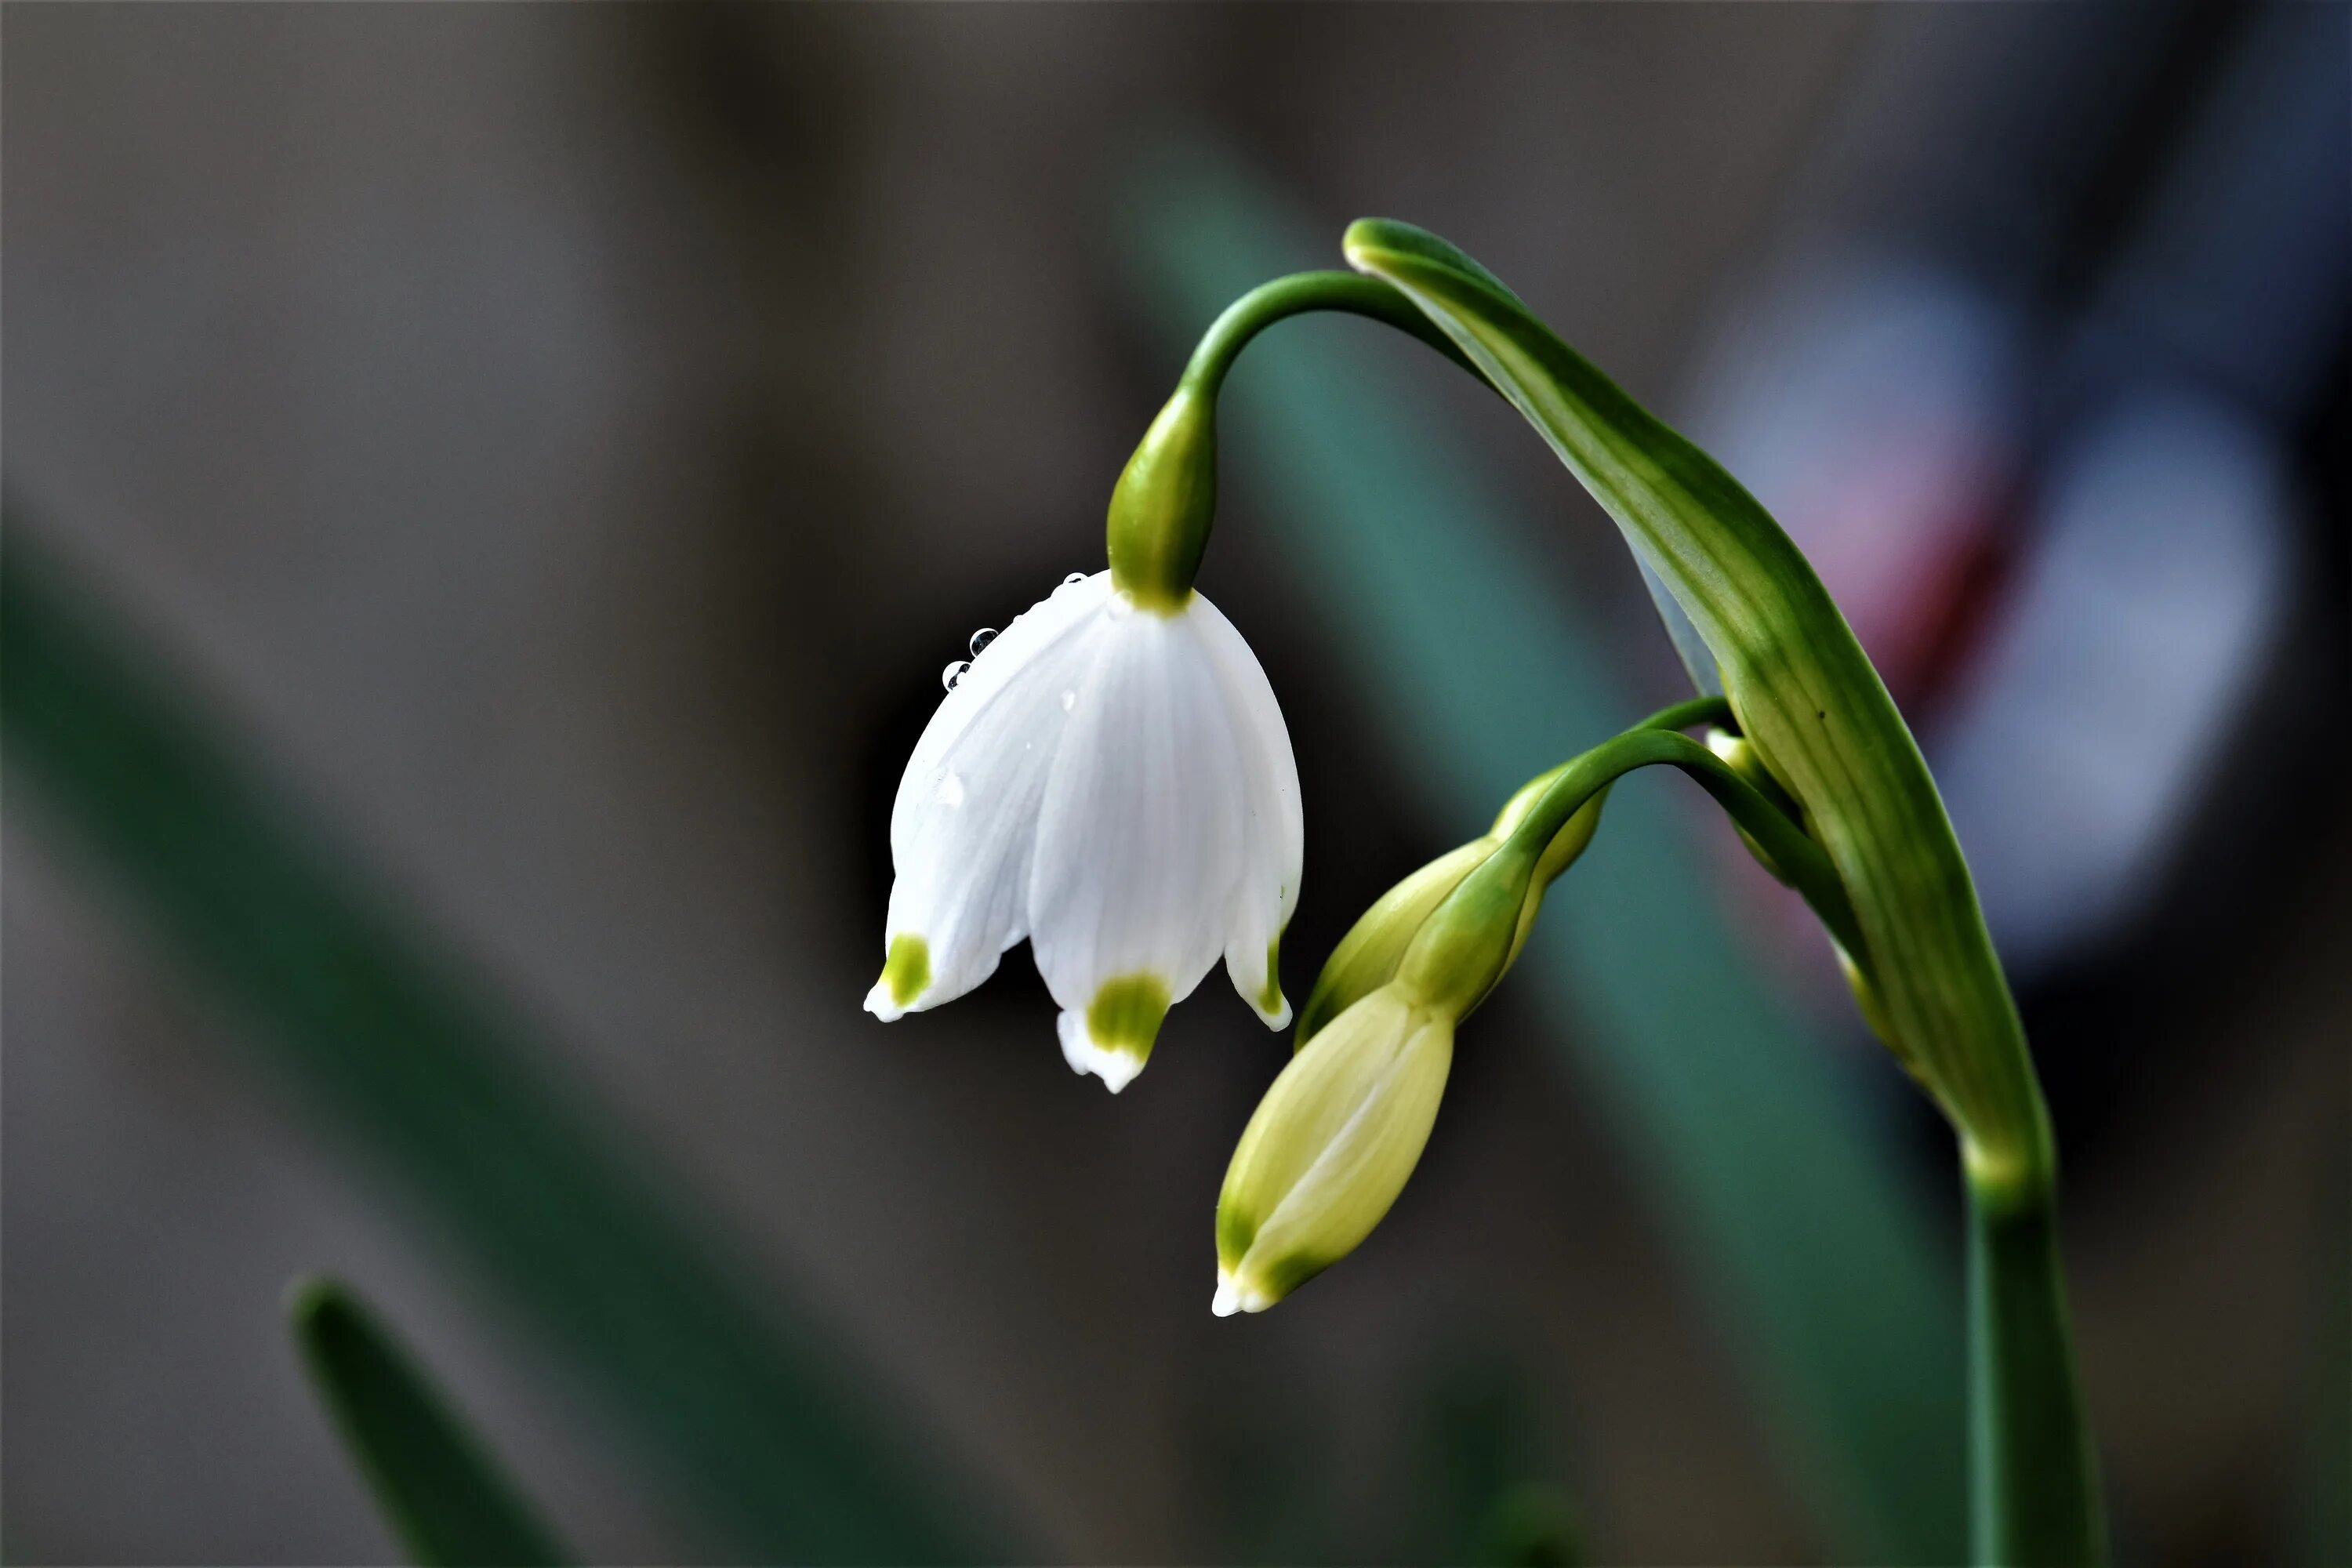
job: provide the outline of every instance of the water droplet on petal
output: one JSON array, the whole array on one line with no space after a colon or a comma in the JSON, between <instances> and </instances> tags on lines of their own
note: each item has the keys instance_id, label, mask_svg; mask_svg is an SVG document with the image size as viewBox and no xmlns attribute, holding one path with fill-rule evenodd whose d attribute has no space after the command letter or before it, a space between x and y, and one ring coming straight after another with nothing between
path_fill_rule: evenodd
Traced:
<instances>
[{"instance_id":1,"label":"water droplet on petal","mask_svg":"<svg viewBox=\"0 0 2352 1568\"><path fill-rule=\"evenodd\" d=\"M973 633L969 642L969 651L975 658L999 636L998 630L989 627L982 627Z\"/></svg>"},{"instance_id":2,"label":"water droplet on petal","mask_svg":"<svg viewBox=\"0 0 2352 1568\"><path fill-rule=\"evenodd\" d=\"M1074 709L1076 695L1074 689L1066 689L1061 695L1061 706L1066 712Z\"/></svg>"},{"instance_id":3,"label":"water droplet on petal","mask_svg":"<svg viewBox=\"0 0 2352 1568\"><path fill-rule=\"evenodd\" d=\"M942 776L935 791L935 800L938 805L947 807L961 806L966 796L965 786L959 774L950 771Z\"/></svg>"},{"instance_id":4,"label":"water droplet on petal","mask_svg":"<svg viewBox=\"0 0 2352 1568\"><path fill-rule=\"evenodd\" d=\"M943 689L952 691L970 667L969 661L952 661L943 668L941 678Z\"/></svg>"}]
</instances>

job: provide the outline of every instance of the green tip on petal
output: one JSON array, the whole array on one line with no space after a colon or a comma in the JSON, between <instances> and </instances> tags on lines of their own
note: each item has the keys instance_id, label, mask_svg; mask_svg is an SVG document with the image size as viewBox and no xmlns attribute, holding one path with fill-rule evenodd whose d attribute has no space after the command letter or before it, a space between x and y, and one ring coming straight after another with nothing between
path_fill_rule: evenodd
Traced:
<instances>
[{"instance_id":1,"label":"green tip on petal","mask_svg":"<svg viewBox=\"0 0 2352 1568\"><path fill-rule=\"evenodd\" d=\"M1171 1002L1171 986L1165 978L1146 971L1108 980L1097 991L1083 1016L1065 1011L1058 1023L1064 1054L1074 1071L1098 1076L1114 1094L1126 1086L1143 1068Z\"/></svg>"},{"instance_id":2,"label":"green tip on petal","mask_svg":"<svg viewBox=\"0 0 2352 1568\"><path fill-rule=\"evenodd\" d=\"M1280 940L1279 935L1269 942L1266 952L1265 982L1257 999L1258 1011L1269 1016L1280 1016L1286 1012L1286 1002L1282 990L1278 967Z\"/></svg>"},{"instance_id":3,"label":"green tip on petal","mask_svg":"<svg viewBox=\"0 0 2352 1568\"><path fill-rule=\"evenodd\" d=\"M927 941L917 933L902 932L892 937L882 973L867 997L866 1007L887 1020L901 1016L929 987L931 976Z\"/></svg>"}]
</instances>

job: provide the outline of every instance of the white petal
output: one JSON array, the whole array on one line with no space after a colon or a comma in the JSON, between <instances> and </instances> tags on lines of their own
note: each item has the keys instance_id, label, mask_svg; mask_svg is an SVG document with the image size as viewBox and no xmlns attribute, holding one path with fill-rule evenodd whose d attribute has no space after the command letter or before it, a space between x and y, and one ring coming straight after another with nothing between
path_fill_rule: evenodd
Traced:
<instances>
[{"instance_id":1,"label":"white petal","mask_svg":"<svg viewBox=\"0 0 2352 1568\"><path fill-rule=\"evenodd\" d=\"M1141 1066L1166 1006L1190 994L1222 952L1244 854L1240 760L1219 685L1189 611L1171 617L1138 610L1114 596L1088 646L1096 665L1080 689L1041 802L1029 900L1030 933L1038 966L1062 1009L1066 1052L1079 1071L1102 1071L1105 1054L1130 1059L1128 1075Z\"/></svg>"},{"instance_id":2,"label":"white petal","mask_svg":"<svg viewBox=\"0 0 2352 1568\"><path fill-rule=\"evenodd\" d=\"M1038 802L1069 716L1062 694L1075 687L1093 658L1088 646L1108 591L1107 577L1067 587L1016 620L982 652L932 719L904 774L893 811L892 837L896 872L885 936L893 964L866 997L866 1009L886 1020L946 1002L971 989L995 970L1001 953L1026 935L1026 899ZM912 973L897 973L900 942L919 938L922 962Z\"/></svg>"},{"instance_id":3,"label":"white petal","mask_svg":"<svg viewBox=\"0 0 2352 1568\"><path fill-rule=\"evenodd\" d=\"M905 838L940 781L946 752L1000 700L1016 675L1081 632L1110 596L1109 574L1105 572L1064 585L1015 618L972 659L955 687L948 691L913 749L894 803L891 834L894 859L903 866Z\"/></svg>"},{"instance_id":4,"label":"white petal","mask_svg":"<svg viewBox=\"0 0 2352 1568\"><path fill-rule=\"evenodd\" d=\"M1213 1314L1221 1318L1233 1316L1235 1312L1258 1313L1274 1304L1274 1300L1253 1287L1242 1285L1230 1271L1221 1266L1212 1304Z\"/></svg>"},{"instance_id":5,"label":"white petal","mask_svg":"<svg viewBox=\"0 0 2352 1568\"><path fill-rule=\"evenodd\" d=\"M1080 1076L1091 1074L1099 1078L1108 1090L1116 1095L1140 1072L1147 1057L1124 1049L1108 1048L1094 1040L1082 1016L1066 1010L1057 1016L1056 1027L1066 1061Z\"/></svg>"},{"instance_id":6,"label":"white petal","mask_svg":"<svg viewBox=\"0 0 2352 1568\"><path fill-rule=\"evenodd\" d=\"M1273 1029L1287 1026L1293 1014L1271 970L1275 946L1297 903L1303 864L1303 814L1295 757L1283 716L1261 665L1240 634L1213 605L1196 594L1192 611L1227 707L1244 780L1244 860L1225 949L1228 973L1236 989Z\"/></svg>"}]
</instances>

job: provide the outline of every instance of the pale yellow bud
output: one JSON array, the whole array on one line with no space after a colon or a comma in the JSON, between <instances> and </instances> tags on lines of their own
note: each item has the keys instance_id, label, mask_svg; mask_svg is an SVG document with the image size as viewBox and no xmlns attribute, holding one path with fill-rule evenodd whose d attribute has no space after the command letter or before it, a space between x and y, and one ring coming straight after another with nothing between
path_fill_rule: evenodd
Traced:
<instances>
[{"instance_id":1,"label":"pale yellow bud","mask_svg":"<svg viewBox=\"0 0 2352 1568\"><path fill-rule=\"evenodd\" d=\"M1420 1003L1406 986L1391 983L1346 1008L1298 1052L1277 1078L1251 1120L1236 1149L1221 1194L1217 1223L1219 1280L1213 1309L1220 1315L1263 1310L1357 1247L1386 1214L1415 1166L1429 1136L1450 1068L1454 1031L1454 1018Z\"/></svg>"}]
</instances>

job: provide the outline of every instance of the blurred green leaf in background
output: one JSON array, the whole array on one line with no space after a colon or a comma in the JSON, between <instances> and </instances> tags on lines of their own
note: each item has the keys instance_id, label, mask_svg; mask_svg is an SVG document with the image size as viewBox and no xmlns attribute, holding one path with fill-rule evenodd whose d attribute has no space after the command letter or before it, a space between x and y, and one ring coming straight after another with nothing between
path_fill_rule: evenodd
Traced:
<instances>
[{"instance_id":1,"label":"blurred green leaf in background","mask_svg":"<svg viewBox=\"0 0 2352 1568\"><path fill-rule=\"evenodd\" d=\"M34 532L11 496L0 563L0 703L9 769L128 901L143 929L244 1016L260 1064L299 1094L434 1235L466 1275L495 1288L511 1330L554 1358L592 1394L688 1517L709 1521L713 1552L773 1562L963 1562L986 1554L998 1531L831 1335L721 1264L730 1251L623 1151L620 1131L554 1076L533 1033L341 858L316 821L208 720L201 704Z\"/></svg>"},{"instance_id":2,"label":"blurred green leaf in background","mask_svg":"<svg viewBox=\"0 0 2352 1568\"><path fill-rule=\"evenodd\" d=\"M370 1311L339 1281L315 1277L297 1283L289 1299L289 1315L293 1335L315 1391L375 1497L380 1511L412 1561L436 1568L506 1564L518 1568L549 1568L575 1560L499 1468L481 1441Z\"/></svg>"}]
</instances>

